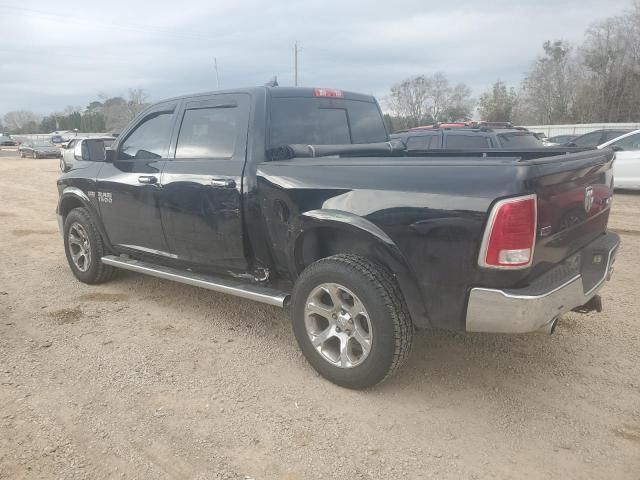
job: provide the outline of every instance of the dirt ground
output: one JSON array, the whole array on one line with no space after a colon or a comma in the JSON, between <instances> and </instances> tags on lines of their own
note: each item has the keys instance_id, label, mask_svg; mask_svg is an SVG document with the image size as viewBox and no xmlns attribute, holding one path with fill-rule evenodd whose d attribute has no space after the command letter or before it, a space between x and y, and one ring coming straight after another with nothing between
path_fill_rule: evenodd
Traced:
<instances>
[{"instance_id":1,"label":"dirt ground","mask_svg":"<svg viewBox=\"0 0 640 480\"><path fill-rule=\"evenodd\" d=\"M4 156L0 161L0 478L87 479L118 478L153 479L424 479L548 479L640 479L640 194L616 194L611 225L624 239L613 279L603 290L605 310L602 314L564 315L554 335L503 336L499 335L434 333L418 338L408 363L394 378L368 391L348 391L319 378L299 353L284 310L124 271L110 283L92 287L75 281L67 265L55 217L57 160L26 160Z\"/></svg>"}]
</instances>

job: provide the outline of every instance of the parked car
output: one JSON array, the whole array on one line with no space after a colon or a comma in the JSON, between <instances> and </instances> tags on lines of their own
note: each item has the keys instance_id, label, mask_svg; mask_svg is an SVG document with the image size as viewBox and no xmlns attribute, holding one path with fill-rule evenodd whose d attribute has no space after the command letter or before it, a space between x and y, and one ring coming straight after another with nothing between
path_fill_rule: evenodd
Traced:
<instances>
[{"instance_id":1,"label":"parked car","mask_svg":"<svg viewBox=\"0 0 640 480\"><path fill-rule=\"evenodd\" d=\"M546 141L549 145L561 145L566 144L571 142L578 137L576 136L578 135L564 134L562 135L558 135L551 137L547 138Z\"/></svg>"},{"instance_id":2,"label":"parked car","mask_svg":"<svg viewBox=\"0 0 640 480\"><path fill-rule=\"evenodd\" d=\"M640 189L640 130L635 130L607 142L597 147L600 149L611 147L616 151L616 158L614 164L614 187L624 189Z\"/></svg>"},{"instance_id":3,"label":"parked car","mask_svg":"<svg viewBox=\"0 0 640 480\"><path fill-rule=\"evenodd\" d=\"M59 167L62 172L68 171L77 160L82 160L83 148L86 150L86 143L87 139L100 140L103 142L105 148L109 148L115 140L115 138L106 136L108 137L86 137L74 138L62 147L60 163Z\"/></svg>"},{"instance_id":4,"label":"parked car","mask_svg":"<svg viewBox=\"0 0 640 480\"><path fill-rule=\"evenodd\" d=\"M55 144L56 145L60 145L65 143L69 140L64 139L61 135L53 135L50 139L51 143Z\"/></svg>"},{"instance_id":5,"label":"parked car","mask_svg":"<svg viewBox=\"0 0 640 480\"><path fill-rule=\"evenodd\" d=\"M459 149L520 149L543 148L544 144L534 132L521 128L498 126L497 127L484 125L472 126L466 124L456 125L438 125L428 128L422 127L391 135L390 138L401 139L406 145L408 150Z\"/></svg>"},{"instance_id":6,"label":"parked car","mask_svg":"<svg viewBox=\"0 0 640 480\"><path fill-rule=\"evenodd\" d=\"M434 328L462 331L508 333L553 332L559 316L573 309L580 312L601 310L599 290L610 275L620 238L606 229L612 192L612 149L557 154L553 149L518 150L476 149L446 157L446 149L407 153L403 142L389 141L380 109L374 97L330 89L259 87L185 96L156 103L138 116L108 150L95 141L75 167L58 179L59 200L57 210L68 265L78 280L91 284L105 282L117 267L288 308L296 340L311 365L323 376L344 387L361 388L376 384L394 372L409 354L414 333ZM509 130L504 135L518 139L527 132ZM495 140L493 131L469 137ZM584 214L565 216L579 206Z\"/></svg>"},{"instance_id":7,"label":"parked car","mask_svg":"<svg viewBox=\"0 0 640 480\"><path fill-rule=\"evenodd\" d=\"M2 135L1 137L0 135L0 146L16 146L19 144L15 141L9 136Z\"/></svg>"},{"instance_id":8,"label":"parked car","mask_svg":"<svg viewBox=\"0 0 640 480\"><path fill-rule=\"evenodd\" d=\"M564 144L568 146L572 146L594 148L631 131L634 131L630 129L603 129L599 130L596 130L579 136Z\"/></svg>"},{"instance_id":9,"label":"parked car","mask_svg":"<svg viewBox=\"0 0 640 480\"><path fill-rule=\"evenodd\" d=\"M57 158L61 156L60 149L50 143L42 141L29 141L20 145L18 150L21 157L23 158L27 157L36 158Z\"/></svg>"}]
</instances>

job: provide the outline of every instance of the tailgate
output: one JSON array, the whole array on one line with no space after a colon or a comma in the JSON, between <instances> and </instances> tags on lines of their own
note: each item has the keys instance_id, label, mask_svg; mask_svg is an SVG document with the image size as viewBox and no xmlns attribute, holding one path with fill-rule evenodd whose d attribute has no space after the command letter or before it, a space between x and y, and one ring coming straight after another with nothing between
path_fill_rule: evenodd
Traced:
<instances>
[{"instance_id":1,"label":"tailgate","mask_svg":"<svg viewBox=\"0 0 640 480\"><path fill-rule=\"evenodd\" d=\"M566 258L592 241L606 231L613 192L612 164L615 156L611 149L603 149L551 157L531 162L536 165L532 170L533 176L530 180L538 198L538 230L533 262L534 270L540 273Z\"/></svg>"}]
</instances>

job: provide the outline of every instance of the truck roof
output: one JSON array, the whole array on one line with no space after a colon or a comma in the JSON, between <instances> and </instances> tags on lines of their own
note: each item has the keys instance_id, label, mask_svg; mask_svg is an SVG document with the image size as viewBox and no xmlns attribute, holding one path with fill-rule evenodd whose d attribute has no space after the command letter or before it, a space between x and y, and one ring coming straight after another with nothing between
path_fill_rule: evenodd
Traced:
<instances>
[{"instance_id":1,"label":"truck roof","mask_svg":"<svg viewBox=\"0 0 640 480\"><path fill-rule=\"evenodd\" d=\"M255 86L249 87L193 93L164 99L156 103L161 103L169 101L208 95L223 94L246 93L250 94L267 92L271 97L308 97L323 96L317 94L318 90L329 90L322 87L290 87ZM330 98L337 99L357 100L371 102L376 102L375 96L342 90L330 89L341 93L340 97L331 96Z\"/></svg>"}]
</instances>

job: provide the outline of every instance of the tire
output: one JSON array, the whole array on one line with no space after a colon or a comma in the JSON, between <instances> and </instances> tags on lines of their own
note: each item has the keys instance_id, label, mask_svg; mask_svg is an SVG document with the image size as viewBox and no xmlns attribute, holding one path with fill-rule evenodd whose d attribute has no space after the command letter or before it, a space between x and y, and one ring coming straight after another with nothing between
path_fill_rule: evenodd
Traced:
<instances>
[{"instance_id":1,"label":"tire","mask_svg":"<svg viewBox=\"0 0 640 480\"><path fill-rule=\"evenodd\" d=\"M348 254L339 254L315 262L304 270L294 286L290 315L295 336L302 351L308 361L318 373L335 384L348 388L357 389L370 387L384 380L397 370L410 353L413 337L413 326L400 289L392 274L384 267L364 257ZM337 310L339 314L332 313L333 323L325 313ZM318 347L318 342L323 341L328 335L332 335ZM334 302L337 287L339 301ZM315 314L319 305L322 315ZM312 313L308 308L315 305ZM358 308L350 305L358 303Z\"/></svg>"},{"instance_id":2,"label":"tire","mask_svg":"<svg viewBox=\"0 0 640 480\"><path fill-rule=\"evenodd\" d=\"M108 281L113 276L114 268L102 263L100 259L108 253L101 235L97 229L88 209L84 208L75 208L66 217L63 228L65 253L70 267L75 277L82 282L89 284L98 284ZM81 249L76 241L86 239L85 246ZM84 261L74 260L74 255L78 257L84 256ZM82 250L88 254L79 254Z\"/></svg>"}]
</instances>

